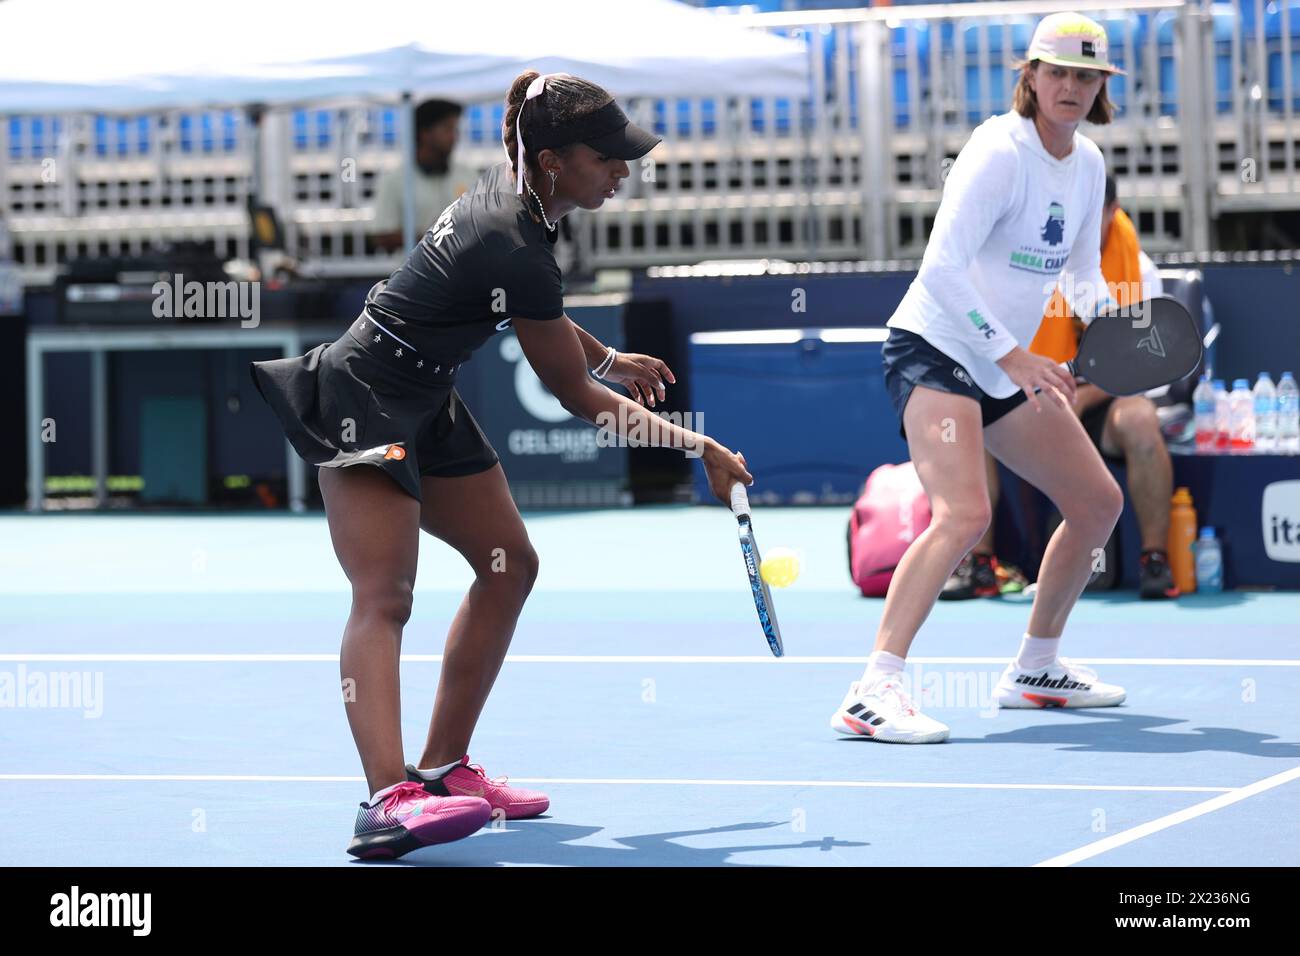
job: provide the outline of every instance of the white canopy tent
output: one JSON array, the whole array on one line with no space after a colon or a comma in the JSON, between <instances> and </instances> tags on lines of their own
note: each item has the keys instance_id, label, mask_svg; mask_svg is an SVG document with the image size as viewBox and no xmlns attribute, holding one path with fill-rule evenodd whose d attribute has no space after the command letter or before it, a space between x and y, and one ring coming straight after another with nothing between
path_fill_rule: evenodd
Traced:
<instances>
[{"instance_id":1,"label":"white canopy tent","mask_svg":"<svg viewBox=\"0 0 1300 956\"><path fill-rule=\"evenodd\" d=\"M287 105L345 100L407 100L404 142L412 142L414 98L429 94L471 103L499 99L522 69L574 73L605 87L618 97L801 96L808 85L806 52L799 42L746 28L722 16L670 0L476 0L466 5L415 0L223 0L215 3L180 3L172 0L9 0L0 4L0 113L121 112L252 104ZM412 157L406 148L406 246L414 243Z\"/></svg>"},{"instance_id":2,"label":"white canopy tent","mask_svg":"<svg viewBox=\"0 0 1300 956\"><path fill-rule=\"evenodd\" d=\"M670 0L475 0L467 5L410 0L222 0L216 3L179 3L171 0L9 0L0 4L0 113L95 111L115 112L252 103L283 104L344 98L395 98L404 93L431 94L473 103L502 97L511 80L524 68L576 73L605 87L617 96L799 95L807 88L806 53L799 42L743 27L725 17Z\"/></svg>"}]
</instances>

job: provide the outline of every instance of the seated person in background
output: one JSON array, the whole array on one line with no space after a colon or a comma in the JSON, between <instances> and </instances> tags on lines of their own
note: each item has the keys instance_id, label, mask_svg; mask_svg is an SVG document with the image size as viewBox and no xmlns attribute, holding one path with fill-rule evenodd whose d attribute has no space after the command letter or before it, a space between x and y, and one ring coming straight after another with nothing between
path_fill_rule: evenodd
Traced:
<instances>
[{"instance_id":1,"label":"seated person in background","mask_svg":"<svg viewBox=\"0 0 1300 956\"><path fill-rule=\"evenodd\" d=\"M479 177L475 170L451 162L451 155L457 143L462 106L448 100L432 99L420 102L415 111L415 153L414 200L417 241L450 203L472 186ZM375 218L371 233L375 246L382 251L391 252L401 247L403 238L403 168L401 164L380 175L375 194Z\"/></svg>"},{"instance_id":2,"label":"seated person in background","mask_svg":"<svg viewBox=\"0 0 1300 956\"><path fill-rule=\"evenodd\" d=\"M1132 501L1140 531L1140 591L1142 598L1168 598L1178 596L1167 557L1170 500L1172 495L1172 463L1162 435L1154 403L1143 395L1115 398L1092 384L1079 384L1073 410L1103 457L1126 464L1127 492ZM1160 294L1163 290L1153 263L1140 250L1136 228L1118 204L1114 177L1107 176L1102 225L1102 271L1114 299L1121 305ZM960 563L940 594L941 599L954 600L995 595L1010 589L1000 581L991 524L982 539ZM1073 317L1058 288L1054 293L1029 351L1063 362L1075 356L1083 324ZM995 510L1000 492L995 461L985 453L990 503Z\"/></svg>"}]
</instances>

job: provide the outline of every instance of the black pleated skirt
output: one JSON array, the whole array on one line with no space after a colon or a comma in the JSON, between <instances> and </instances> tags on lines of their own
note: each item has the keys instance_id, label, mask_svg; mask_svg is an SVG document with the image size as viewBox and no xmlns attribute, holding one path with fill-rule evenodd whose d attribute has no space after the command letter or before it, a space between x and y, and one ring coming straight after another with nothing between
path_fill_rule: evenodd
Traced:
<instances>
[{"instance_id":1,"label":"black pleated skirt","mask_svg":"<svg viewBox=\"0 0 1300 956\"><path fill-rule=\"evenodd\" d=\"M385 470L409 494L421 501L421 477L455 477L483 472L498 463L498 456L454 388L456 365L415 352L364 314L336 341L315 347L302 356L251 363L250 372L258 391L276 415L292 447L308 463L326 468L368 464Z\"/></svg>"}]
</instances>

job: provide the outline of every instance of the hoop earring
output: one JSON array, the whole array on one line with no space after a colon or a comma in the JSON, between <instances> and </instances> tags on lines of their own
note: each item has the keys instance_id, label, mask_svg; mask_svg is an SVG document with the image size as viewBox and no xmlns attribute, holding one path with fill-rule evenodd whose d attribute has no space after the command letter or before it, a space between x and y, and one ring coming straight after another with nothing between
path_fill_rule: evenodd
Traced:
<instances>
[{"instance_id":1,"label":"hoop earring","mask_svg":"<svg viewBox=\"0 0 1300 956\"><path fill-rule=\"evenodd\" d=\"M551 186L549 195L554 196L557 173L553 170L547 170L551 180Z\"/></svg>"}]
</instances>

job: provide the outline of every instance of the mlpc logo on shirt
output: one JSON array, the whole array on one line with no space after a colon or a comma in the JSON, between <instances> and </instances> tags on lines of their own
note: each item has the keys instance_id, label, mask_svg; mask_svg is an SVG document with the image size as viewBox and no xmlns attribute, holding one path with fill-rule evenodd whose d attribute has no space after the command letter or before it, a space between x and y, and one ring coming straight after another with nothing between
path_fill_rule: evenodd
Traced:
<instances>
[{"instance_id":1,"label":"mlpc logo on shirt","mask_svg":"<svg viewBox=\"0 0 1300 956\"><path fill-rule=\"evenodd\" d=\"M996 331L991 327L980 313L976 310L972 310L966 315L978 331L982 333L986 339L991 339L996 335Z\"/></svg>"},{"instance_id":2,"label":"mlpc logo on shirt","mask_svg":"<svg viewBox=\"0 0 1300 956\"><path fill-rule=\"evenodd\" d=\"M1041 238L1050 245L1058 245L1063 241L1064 229L1064 209L1061 203L1054 202L1049 205L1047 220L1041 232Z\"/></svg>"}]
</instances>

